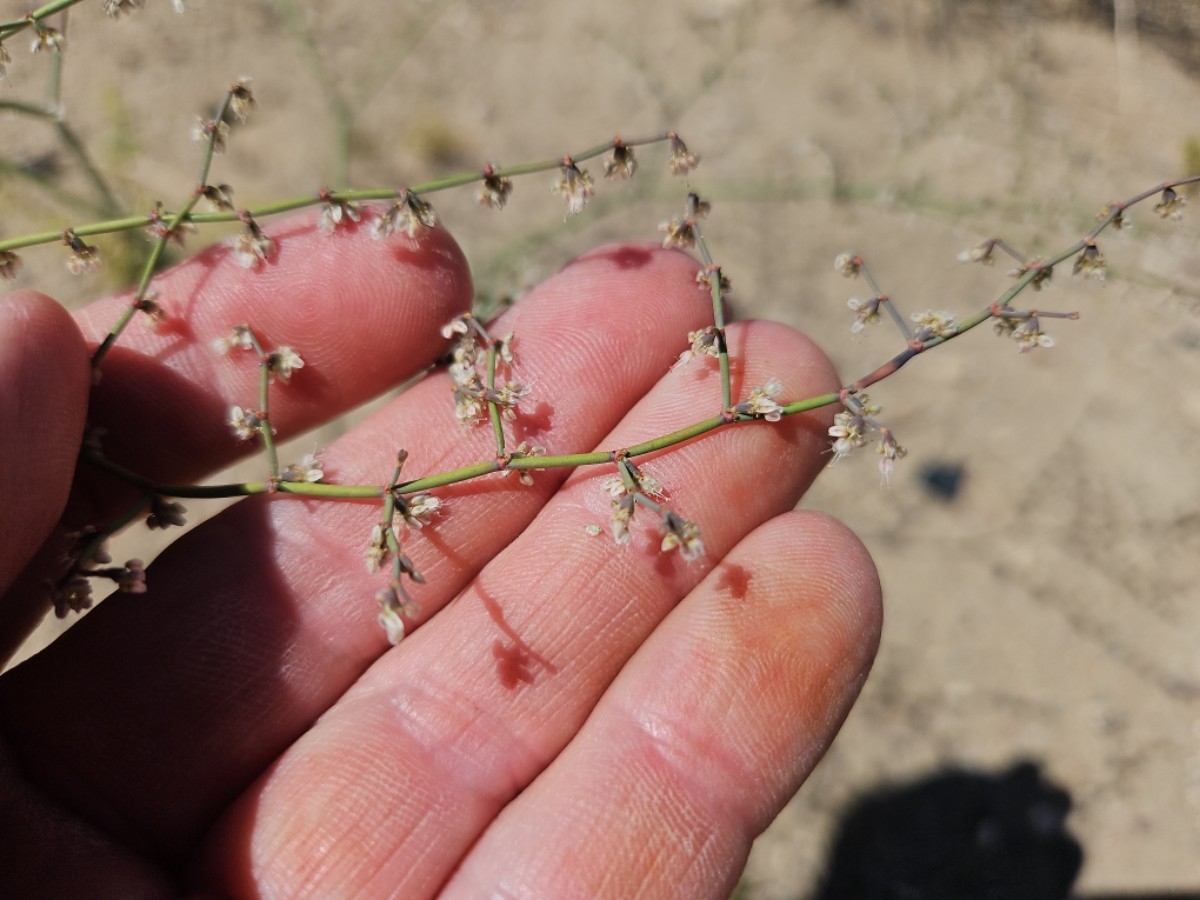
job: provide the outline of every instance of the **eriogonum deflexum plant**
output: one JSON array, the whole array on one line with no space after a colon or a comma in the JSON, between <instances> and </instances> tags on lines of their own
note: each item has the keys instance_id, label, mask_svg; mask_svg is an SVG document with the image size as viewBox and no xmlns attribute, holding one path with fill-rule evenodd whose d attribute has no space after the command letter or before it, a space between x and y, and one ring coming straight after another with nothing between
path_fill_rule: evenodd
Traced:
<instances>
[{"instance_id":1,"label":"eriogonum deflexum plant","mask_svg":"<svg viewBox=\"0 0 1200 900\"><path fill-rule=\"evenodd\" d=\"M607 528L595 523L587 530L594 536L608 530L616 547L630 543L634 528L651 530L661 550L691 560L702 554L702 523L689 521L670 505L668 490L635 461L717 430L754 423L767 428L784 418L830 405L840 407L828 432L831 463L874 441L884 482L906 452L865 392L913 359L990 321L997 335L1014 340L1019 353L1054 345L1045 323L1078 314L1015 305L1027 287L1041 293L1059 265L1070 262L1073 274L1103 280L1107 262L1096 241L1106 229L1126 226L1128 208L1156 197L1155 214L1178 219L1185 200L1175 189L1200 180L1198 175L1161 184L1102 209L1089 233L1055 255L1030 260L1001 238L991 238L960 254L960 260L991 265L999 253L1013 258L1012 285L993 302L966 316L935 308L905 315L879 284L862 256L846 252L835 259L837 272L864 281L870 296L849 298L850 332L860 332L887 317L902 335L903 348L880 366L833 393L790 399L774 377L733 395L725 302L731 281L714 260L699 225L711 207L694 189L685 194L682 210L659 224L663 245L697 253L696 286L712 300L712 323L681 336L675 367L717 364L720 388L709 416L638 444L589 453L531 443L519 427L538 386L522 379L520 334L497 334L472 313L460 315L444 325L444 364L453 386L447 409L465 428L490 430L491 452L470 465L405 480L406 448L395 450L392 477L384 484L329 484L319 454L281 463L272 422L272 397L306 375L304 348L270 344L250 322L231 322L212 348L232 365L257 365L258 390L227 410L225 421L211 424L262 448L265 470L260 481L220 485L163 484L132 471L105 455L99 435L88 436L81 451L82 460L137 489L138 497L120 516L80 533L68 564L51 591L58 615L90 606L92 579L112 580L120 591L140 593L147 589L143 563L135 559L114 567L104 548L106 538L139 517L152 529L184 524L183 499L271 494L281 498L377 500L380 514L363 540L365 566L386 576L376 594L380 623L395 644L419 611L407 585L424 581L418 563L404 549L410 531L436 527L447 501L437 490L476 479L512 476L530 485L539 470L599 465L612 473L601 483L612 508ZM635 140L619 138L547 161L503 168L488 162L478 170L398 189L330 190L252 208L238 208L231 185L210 183L211 167L257 104L248 78L231 84L215 114L194 124L193 136L202 146L196 185L176 210L157 205L150 213L69 226L55 232L0 240L0 276L11 279L22 265L17 251L37 244L62 244L70 272L83 275L101 266L100 251L86 240L96 235L145 230L151 247L128 305L91 356L95 378L103 376L103 361L139 312L153 325L180 313L154 291L156 269L168 244L182 244L199 226L238 222L232 253L247 270L259 270L272 263L279 249L266 220L281 213L315 206L317 231L329 236L362 225L380 242L417 238L440 222L431 197L452 188L472 187L480 206L502 211L513 199L515 180L549 172L548 192L561 199L565 217L583 213L600 186L586 163L601 160L600 179L619 182L637 175L641 148L665 143L669 172L686 178L700 161L675 131ZM80 0L59 0L14 22L0 23L0 72L12 60L4 42L22 32L32 33L32 51L62 53L63 36L44 20ZM142 2L104 2L112 16L141 7Z\"/></svg>"}]
</instances>

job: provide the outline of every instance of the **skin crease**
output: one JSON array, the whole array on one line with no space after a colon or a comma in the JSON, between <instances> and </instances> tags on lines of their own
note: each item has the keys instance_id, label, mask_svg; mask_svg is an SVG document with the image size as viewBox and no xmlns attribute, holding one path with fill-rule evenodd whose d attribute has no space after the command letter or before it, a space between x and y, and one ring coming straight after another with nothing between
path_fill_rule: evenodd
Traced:
<instances>
[{"instance_id":1,"label":"skin crease","mask_svg":"<svg viewBox=\"0 0 1200 900\"><path fill-rule=\"evenodd\" d=\"M535 472L531 487L501 475L437 491L445 503L430 526L402 537L426 584L412 586L423 611L400 647L390 648L374 619L373 593L387 580L361 564L377 504L250 497L182 538L149 567L147 595L114 595L46 651L0 678L0 840L6 848L0 894L33 897L309 896L724 897L734 887L750 844L807 776L833 738L868 673L882 623L878 579L865 549L844 527L822 515L789 511L826 462L828 409L766 425L738 425L636 462L665 486L670 507L702 528L705 551L692 562L659 550L662 532L650 510L638 510L628 547L586 529L608 523L611 467ZM8 647L18 642L62 543L56 513L71 527L116 513L126 494L84 466L65 497L84 420L109 428L108 457L167 482L200 477L250 450L221 425L229 406L256 396L253 360L215 355L212 340L249 321L270 345L296 347L306 366L272 391L272 418L283 439L418 373L446 351L439 327L470 304L470 275L445 231L373 242L366 227L318 236L310 214L270 227L280 256L255 272L242 269L219 247L159 277L160 300L170 315L155 331L134 323L91 391L82 345L98 341L126 299L102 300L72 320L44 297L20 292L0 299L4 458L30 460L9 495L22 516L2 518L0 609ZM514 436L558 452L626 446L714 414L720 393L713 359L671 369L687 335L711 316L690 256L636 243L602 248L574 261L506 313L493 334L516 333L517 377L534 387L513 424ZM409 450L408 478L488 458L494 451L489 428L466 429L455 420L447 373L437 370L323 453L329 482L383 483L398 446ZM741 322L729 327L737 397L777 376L787 400L836 388L832 366L809 340L776 322ZM45 352L27 352L19 328L36 334Z\"/></svg>"}]
</instances>

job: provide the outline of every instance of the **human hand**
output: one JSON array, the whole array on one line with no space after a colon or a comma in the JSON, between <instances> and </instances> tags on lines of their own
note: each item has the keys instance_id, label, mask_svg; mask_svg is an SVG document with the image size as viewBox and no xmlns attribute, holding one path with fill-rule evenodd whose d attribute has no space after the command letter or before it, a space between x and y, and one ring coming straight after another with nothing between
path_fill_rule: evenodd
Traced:
<instances>
[{"instance_id":1,"label":"human hand","mask_svg":"<svg viewBox=\"0 0 1200 900\"><path fill-rule=\"evenodd\" d=\"M374 619L380 576L366 573L362 556L379 504L262 496L245 500L179 539L149 570L147 595L114 595L43 653L0 678L0 844L6 848L0 882L8 896L160 897L192 892L246 896L725 897L735 885L751 843L813 769L858 693L879 639L879 586L867 552L843 526L819 514L789 511L826 462L828 414L821 412L726 428L638 464L666 486L673 506L703 528L704 553L692 562L660 551L657 524L634 517L632 544L618 548L607 533L609 468L536 471L531 487L499 475L437 491L446 504L432 524L404 540L427 583L413 588L423 611L415 631L392 649ZM255 366L213 354L210 342L240 321L302 353L307 366L272 395L272 421L284 439L420 372L446 350L438 328L470 305L469 275L458 249L444 232L372 242L366 228L327 237L296 221L277 225L278 259L249 274L217 247L159 277L158 289L171 317L154 331L134 326L104 363L102 382L91 390L85 348L103 335L127 299L101 301L72 319L47 299L26 293L0 300L0 479L8 504L0 525L1 640L19 641L41 581L54 574L54 521L102 521L116 511L119 493L110 477L81 466L67 499L84 419L107 429L105 455L162 483L181 483L218 469L246 450L222 426L228 407L254 396ZM690 257L640 244L603 248L575 261L505 313L495 333L516 332L519 373L534 388L514 427L552 452L627 446L715 413L720 394L711 359L668 370L688 332L712 320ZM422 380L324 453L327 481L385 484L398 447L409 451L406 479L491 457L489 429L465 429L455 419L445 371ZM836 388L832 366L806 338L775 322L731 325L735 396L776 376L789 400Z\"/></svg>"}]
</instances>

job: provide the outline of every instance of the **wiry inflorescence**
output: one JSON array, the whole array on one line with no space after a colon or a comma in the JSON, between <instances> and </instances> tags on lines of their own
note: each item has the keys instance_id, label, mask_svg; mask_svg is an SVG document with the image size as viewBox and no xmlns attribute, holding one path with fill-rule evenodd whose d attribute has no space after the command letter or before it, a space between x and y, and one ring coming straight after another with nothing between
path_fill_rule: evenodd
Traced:
<instances>
[{"instance_id":1,"label":"wiry inflorescence","mask_svg":"<svg viewBox=\"0 0 1200 900\"><path fill-rule=\"evenodd\" d=\"M381 504L364 552L368 570L387 572L388 582L377 591L378 620L394 645L422 615L414 592L425 580L411 553L414 535L435 526L448 501L434 493L440 487L479 477L516 475L529 486L540 469L586 465L615 466L616 473L601 483L610 505L608 531L618 548L635 543L635 518L648 521L654 549L691 561L705 556L700 528L668 502L666 488L633 461L637 455L665 450L716 429L754 423L767 428L787 417L834 404L839 408L827 433L832 464L875 442L885 484L906 452L865 392L915 357L962 336L987 320L1022 353L1055 345L1044 329L1049 320L1077 318L1077 313L1016 308L1012 301L1029 287L1036 293L1050 288L1055 267L1070 260L1072 273L1104 283L1109 265L1096 240L1103 230L1129 227L1128 208L1153 198L1157 216L1178 221L1187 199L1177 189L1200 179L1196 176L1167 183L1104 207L1094 228L1068 249L1047 258L1026 257L1000 238L991 237L958 255L961 261L992 265L998 256L1011 257L1013 284L995 301L972 313L932 309L905 316L877 282L861 254L842 253L833 262L837 273L866 282L868 296L849 298L850 331L859 335L888 318L901 334L902 348L880 366L833 394L788 400L783 382L773 377L735 398L726 339L725 304L731 281L712 258L700 225L712 208L695 190L687 191L682 212L659 221L662 246L693 252L701 259L696 284L712 300L712 322L682 335L673 368L708 365L720 372L720 393L706 419L630 448L559 455L513 434L534 387L520 376L515 334L495 335L472 313L454 318L441 332L449 343L444 364L455 417L468 429L490 425L494 445L488 457L473 465L402 482L408 452L398 451L392 477L386 485L329 485L323 461L316 451L283 466L279 463L271 414L272 394L305 377L306 363L298 349L269 343L249 324L236 324L212 343L216 353L258 364L258 394L229 405L224 426L235 440L256 442L267 460L265 481L224 486L226 495L267 494L319 498L372 497ZM184 202L173 212L159 203L146 215L71 226L53 234L0 241L0 278L24 277L19 249L39 243L61 243L70 272L83 276L102 268L102 253L92 236L142 229L152 246L127 308L92 356L96 371L132 319L141 313L151 325L172 315L171 297L161 298L153 286L163 252L209 222L237 223L230 250L250 276L281 261L280 247L262 223L272 215L303 206L315 207L315 230L327 235L364 225L376 239L418 241L441 221L429 198L439 191L471 185L479 206L501 212L513 201L516 178L536 173L551 174L550 189L571 216L583 214L599 188L585 163L600 158L605 182L624 182L641 171L641 147L665 143L669 172L687 178L701 161L674 130L636 141L616 137L596 147L509 169L488 163L474 171L411 187L334 191L324 187L313 196L250 209L235 206L233 186L209 180L214 157L225 152L258 103L245 76L230 84L215 114L198 118L191 133L202 147L200 172ZM221 490L155 484L105 458L94 428L82 448L84 461L139 488L138 501L113 521L78 533L51 595L59 615L90 607L94 579L109 581L127 594L146 591L145 566L137 558L115 567L104 550L105 538L138 517L151 529L184 526L184 508L175 498L219 495ZM65 54L64 34L43 20L71 2L49 6L0 27L0 80L13 60L5 41L23 32L34 54ZM102 11L115 18L137 12L144 0L103 0ZM201 200L214 212L197 214Z\"/></svg>"}]
</instances>

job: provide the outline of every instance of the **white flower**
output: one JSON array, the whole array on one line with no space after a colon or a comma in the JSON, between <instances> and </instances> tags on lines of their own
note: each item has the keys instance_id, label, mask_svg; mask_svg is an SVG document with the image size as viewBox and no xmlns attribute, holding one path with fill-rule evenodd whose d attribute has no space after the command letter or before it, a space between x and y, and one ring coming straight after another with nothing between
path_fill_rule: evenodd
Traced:
<instances>
[{"instance_id":1,"label":"white flower","mask_svg":"<svg viewBox=\"0 0 1200 900\"><path fill-rule=\"evenodd\" d=\"M259 229L256 223L251 221L247 223L246 227L238 236L235 243L235 254L238 261L244 268L255 268L259 263L267 261L275 252L276 247L274 241Z\"/></svg>"},{"instance_id":2,"label":"white flower","mask_svg":"<svg viewBox=\"0 0 1200 900\"><path fill-rule=\"evenodd\" d=\"M835 438L832 448L833 456L832 462L837 462L849 454L853 449L864 446L867 442L865 432L866 422L861 415L844 410L835 416L835 424L828 429L828 436Z\"/></svg>"},{"instance_id":3,"label":"white flower","mask_svg":"<svg viewBox=\"0 0 1200 900\"><path fill-rule=\"evenodd\" d=\"M929 310L919 313L912 313L911 318L918 326L914 334L913 340L924 341L934 337L947 338L957 333L958 327L954 320L953 314L946 311Z\"/></svg>"},{"instance_id":4,"label":"white flower","mask_svg":"<svg viewBox=\"0 0 1200 900\"><path fill-rule=\"evenodd\" d=\"M859 333L868 325L878 322L880 318L879 307L880 309L881 298L877 297L864 301L853 297L848 299L847 306L856 313L855 320L852 324L850 329L852 333Z\"/></svg>"},{"instance_id":5,"label":"white flower","mask_svg":"<svg viewBox=\"0 0 1200 900\"><path fill-rule=\"evenodd\" d=\"M323 461L315 454L309 454L305 455L298 463L289 464L280 474L281 480L286 482L301 483L318 483L324 478Z\"/></svg>"},{"instance_id":6,"label":"white flower","mask_svg":"<svg viewBox=\"0 0 1200 900\"><path fill-rule=\"evenodd\" d=\"M318 231L323 234L331 234L339 227L350 222L358 223L361 219L360 206L354 202L331 199L322 204L317 223Z\"/></svg>"},{"instance_id":7,"label":"white flower","mask_svg":"<svg viewBox=\"0 0 1200 900\"><path fill-rule=\"evenodd\" d=\"M373 527L369 544L365 555L368 572L374 572L383 567L390 560L390 552L383 526L377 523Z\"/></svg>"},{"instance_id":8,"label":"white flower","mask_svg":"<svg viewBox=\"0 0 1200 900\"><path fill-rule=\"evenodd\" d=\"M835 270L844 277L850 278L857 277L862 265L862 259L850 253L841 253L835 257L834 266Z\"/></svg>"},{"instance_id":9,"label":"white flower","mask_svg":"<svg viewBox=\"0 0 1200 900\"><path fill-rule=\"evenodd\" d=\"M253 332L249 325L245 324L234 325L230 333L223 337L213 340L212 345L215 350L223 356L233 349L254 350Z\"/></svg>"},{"instance_id":10,"label":"white flower","mask_svg":"<svg viewBox=\"0 0 1200 900\"><path fill-rule=\"evenodd\" d=\"M668 168L674 175L685 175L698 166L700 158L697 154L691 153L676 133L670 131L668 135L670 143L671 154L668 160Z\"/></svg>"},{"instance_id":11,"label":"white flower","mask_svg":"<svg viewBox=\"0 0 1200 900\"><path fill-rule=\"evenodd\" d=\"M259 432L263 425L263 420L259 414L235 405L230 410L227 422L237 437L242 440L248 440L252 438Z\"/></svg>"},{"instance_id":12,"label":"white flower","mask_svg":"<svg viewBox=\"0 0 1200 900\"><path fill-rule=\"evenodd\" d=\"M718 332L714 326L708 326L704 329L689 332L688 339L691 344L689 348L681 353L673 365L672 369L678 368L685 365L693 359L703 356L719 357L720 351L718 339Z\"/></svg>"},{"instance_id":13,"label":"white flower","mask_svg":"<svg viewBox=\"0 0 1200 900\"><path fill-rule=\"evenodd\" d=\"M560 170L560 178L552 184L551 191L565 199L567 206L568 214L579 214L584 208L588 201L595 194L593 178L586 170L579 169L574 162L566 158Z\"/></svg>"},{"instance_id":14,"label":"white flower","mask_svg":"<svg viewBox=\"0 0 1200 900\"><path fill-rule=\"evenodd\" d=\"M782 416L783 407L773 399L782 391L782 383L776 378L772 378L764 385L753 389L747 399L733 407L732 413L743 416L751 416L773 422L779 421Z\"/></svg>"},{"instance_id":15,"label":"white flower","mask_svg":"<svg viewBox=\"0 0 1200 900\"><path fill-rule=\"evenodd\" d=\"M288 346L281 346L267 356L267 366L285 382L289 381L293 371L304 367L304 361L294 349Z\"/></svg>"},{"instance_id":16,"label":"white flower","mask_svg":"<svg viewBox=\"0 0 1200 900\"><path fill-rule=\"evenodd\" d=\"M442 501L438 497L428 494L421 493L408 498L401 498L401 508L403 517L409 526L418 529L429 523L433 514L442 507Z\"/></svg>"},{"instance_id":17,"label":"white flower","mask_svg":"<svg viewBox=\"0 0 1200 900\"><path fill-rule=\"evenodd\" d=\"M377 239L384 239L394 231L402 231L410 238L415 238L418 233L424 229L435 227L438 220L433 207L409 191L403 191L398 198L386 212L379 215L372 228L372 236Z\"/></svg>"},{"instance_id":18,"label":"white flower","mask_svg":"<svg viewBox=\"0 0 1200 900\"><path fill-rule=\"evenodd\" d=\"M379 590L376 596L377 601L380 606L380 611L377 617L377 621L385 630L389 644L395 646L399 644L405 635L405 624L400 614L401 606L393 587Z\"/></svg>"}]
</instances>

